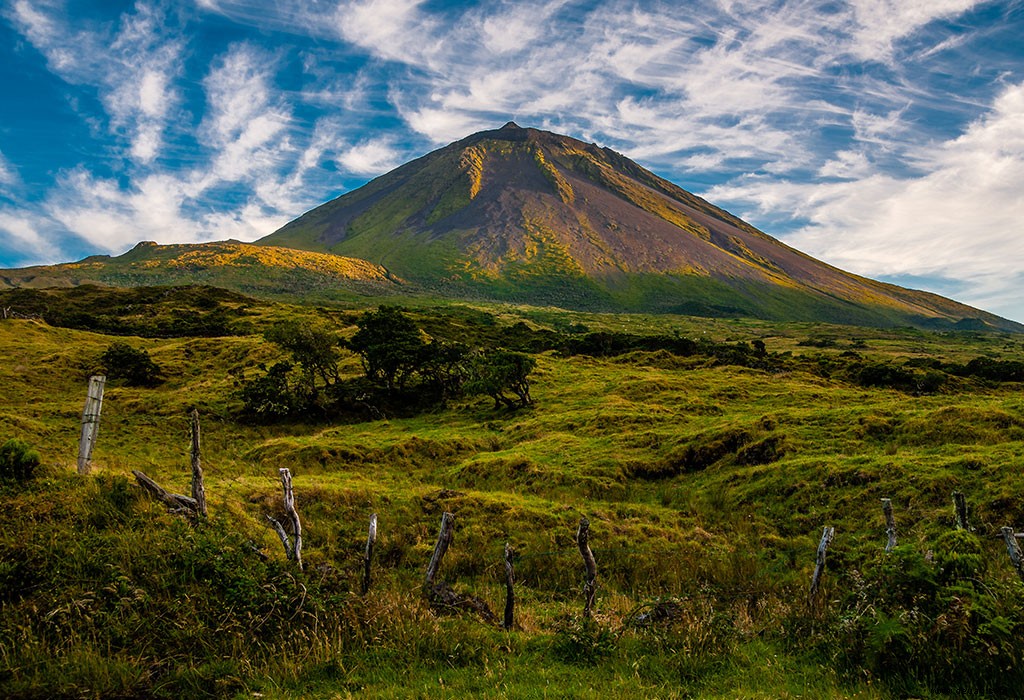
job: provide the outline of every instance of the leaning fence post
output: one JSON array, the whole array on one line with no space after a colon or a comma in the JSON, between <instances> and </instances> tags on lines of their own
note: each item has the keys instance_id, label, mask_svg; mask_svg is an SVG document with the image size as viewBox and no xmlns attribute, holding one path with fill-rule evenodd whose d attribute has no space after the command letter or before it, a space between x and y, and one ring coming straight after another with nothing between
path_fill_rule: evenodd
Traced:
<instances>
[{"instance_id":1,"label":"leaning fence post","mask_svg":"<svg viewBox=\"0 0 1024 700\"><path fill-rule=\"evenodd\" d=\"M105 382L105 376L99 375L90 376L87 395L81 421L81 433L78 457L78 473L83 475L89 473L93 448L98 432Z\"/></svg>"},{"instance_id":2,"label":"leaning fence post","mask_svg":"<svg viewBox=\"0 0 1024 700\"><path fill-rule=\"evenodd\" d=\"M514 552L507 541L504 547L504 562L506 585L506 596L504 613L503 628L506 630L512 630L514 623L514 573L513 562Z\"/></svg>"},{"instance_id":3,"label":"leaning fence post","mask_svg":"<svg viewBox=\"0 0 1024 700\"><path fill-rule=\"evenodd\" d=\"M452 513L446 511L443 514L438 536L432 556L428 566L424 583L424 594L429 597L434 587L434 579L440 566L442 560L447 550L453 539L453 533L454 517Z\"/></svg>"},{"instance_id":4,"label":"leaning fence post","mask_svg":"<svg viewBox=\"0 0 1024 700\"><path fill-rule=\"evenodd\" d=\"M596 562L589 546L589 520L582 515L576 537L578 547L585 564L586 576L583 589L585 601L584 606L584 618L591 618L592 610L596 592L596 581L597 571Z\"/></svg>"},{"instance_id":5,"label":"leaning fence post","mask_svg":"<svg viewBox=\"0 0 1024 700\"><path fill-rule=\"evenodd\" d=\"M374 547L377 534L377 524L378 516L374 512L370 517L368 533L363 562L364 566L361 587L361 594L365 595L369 590L371 582L371 565Z\"/></svg>"},{"instance_id":6,"label":"leaning fence post","mask_svg":"<svg viewBox=\"0 0 1024 700\"><path fill-rule=\"evenodd\" d=\"M194 407L191 413L191 466L192 470L191 491L192 498L197 502L197 512L200 517L207 517L207 507L200 449L200 427L198 410Z\"/></svg>"},{"instance_id":7,"label":"leaning fence post","mask_svg":"<svg viewBox=\"0 0 1024 700\"><path fill-rule=\"evenodd\" d=\"M812 600L816 598L819 588L821 576L825 566L827 549L834 536L834 528L826 526L823 529L822 537L817 550L816 561L816 565L812 577L810 588L810 597Z\"/></svg>"},{"instance_id":8,"label":"leaning fence post","mask_svg":"<svg viewBox=\"0 0 1024 700\"><path fill-rule=\"evenodd\" d=\"M1024 556L1017 542L1013 528L1009 527L1002 527L1001 532L1007 547L1009 557L1019 577L1024 581Z\"/></svg>"},{"instance_id":9,"label":"leaning fence post","mask_svg":"<svg viewBox=\"0 0 1024 700\"><path fill-rule=\"evenodd\" d=\"M896 529L891 501L889 498L882 498L881 501L886 523L886 531L888 539L887 544L885 548L885 552L891 552L897 543L896 533Z\"/></svg>"},{"instance_id":10,"label":"leaning fence post","mask_svg":"<svg viewBox=\"0 0 1024 700\"><path fill-rule=\"evenodd\" d=\"M956 521L956 529L961 530L972 530L969 524L967 516L967 508L965 496L962 492L955 491L951 494L954 502Z\"/></svg>"}]
</instances>

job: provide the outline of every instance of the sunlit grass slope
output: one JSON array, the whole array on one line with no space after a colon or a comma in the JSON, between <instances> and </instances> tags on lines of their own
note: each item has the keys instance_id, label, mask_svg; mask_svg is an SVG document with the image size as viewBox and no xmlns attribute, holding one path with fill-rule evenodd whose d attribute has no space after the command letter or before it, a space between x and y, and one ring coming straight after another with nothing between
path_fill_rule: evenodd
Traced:
<instances>
[{"instance_id":1,"label":"sunlit grass slope","mask_svg":"<svg viewBox=\"0 0 1024 700\"><path fill-rule=\"evenodd\" d=\"M0 694L9 697L333 697L842 698L1009 696L1020 681L1020 644L1002 642L1023 630L1022 595L997 529L1006 524L1024 529L1024 396L1019 385L957 381L928 396L854 386L816 369L852 353L877 360L1022 358L1019 336L870 330L834 326L571 313L527 307L420 307L411 311L422 327L470 339L489 323L560 329L583 323L595 330L670 334L732 342L762 339L769 353L793 353L791 369L774 373L656 351L600 358L538 354L530 410L495 411L490 400L464 401L419 417L352 424L255 425L238 417L234 381L282 358L257 332L274 318L319 319L345 336L354 332L354 311L255 305L248 309L253 334L208 338L127 338L165 369L166 382L153 389L108 385L92 476L74 474L78 427L88 375L113 337L22 320L0 321L0 439L23 438L43 455L43 475L27 486L0 485ZM962 605L922 626L895 613L883 619L876 574L888 564L879 498L892 498L899 530L900 560L924 567L921 580L961 570L943 560L953 522L951 491L965 492L980 549L960 586ZM504 590L501 554L507 540L516 550L518 628L508 633L468 615L436 615L418 592L443 511L456 514L456 536L441 576L501 611ZM188 493L188 409L200 410L210 520L194 528L141 495L129 473L139 468L173 491ZM303 525L306 571L295 571L263 516L281 511L277 469L291 469ZM573 539L581 515L589 517L599 583L595 623L580 621L582 564ZM806 592L822 526L836 527L821 598L810 606ZM358 580L368 517L376 511L380 525L373 589L360 598ZM641 629L628 623L640 606L671 598L675 620ZM977 678L977 658L1008 668L1005 677ZM904 615L933 616L922 597L906 604ZM985 587L984 607L963 608L978 597L968 577ZM357 358L348 355L341 366L351 376L361 372ZM932 671L901 657L936 660Z\"/></svg>"}]
</instances>

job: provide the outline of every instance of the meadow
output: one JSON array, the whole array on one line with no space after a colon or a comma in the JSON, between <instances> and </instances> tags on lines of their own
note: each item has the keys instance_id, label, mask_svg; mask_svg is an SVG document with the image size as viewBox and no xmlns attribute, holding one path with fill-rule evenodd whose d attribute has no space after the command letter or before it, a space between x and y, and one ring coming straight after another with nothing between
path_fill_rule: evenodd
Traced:
<instances>
[{"instance_id":1,"label":"meadow","mask_svg":"<svg viewBox=\"0 0 1024 700\"><path fill-rule=\"evenodd\" d=\"M49 324L38 318L0 320L0 441L18 437L39 452L42 463L34 480L0 484L0 695L7 697L228 697L761 698L1016 697L1023 678L1024 590L998 531L1008 525L1024 531L1024 397L1020 381L1000 381L955 370L978 358L1007 363L1024 360L1024 337L1009 334L866 328L687 317L575 313L534 307L416 302L406 310L428 336L468 340L500 337L505 328L530 337L600 331L638 337L657 334L721 345L763 343L765 362L738 364L709 351L683 355L660 349L591 356L543 348L533 354L532 407L498 411L487 397L459 399L418 415L357 422L313 420L260 424L241 415L238 383L285 356L259 333L282 318L324 324L346 338L373 301L313 307L217 295L201 303L178 294L131 312L122 301L107 334ZM108 385L91 475L75 473L77 439L87 381L114 340L146 350L166 376L158 387ZM470 613L433 610L420 591L443 511L455 514L455 537L439 574L457 590L479 596L500 614L504 596L503 545L516 550L516 626L509 632ZM201 416L209 518L193 524L144 495L130 474L140 469L174 492L189 493L189 415L195 407ZM265 514L283 519L278 468L290 469L303 528L305 571L288 561ZM582 562L574 538L581 515L589 519L599 581L594 618L583 619ZM360 596L359 584L368 518L380 517L372 588ZM819 539L824 526L836 528L818 597L807 595ZM166 320L215 307L218 336ZM888 554L880 498L892 499L900 545ZM966 495L971 530L956 529L951 494ZM883 366L932 383L868 381ZM358 357L342 354L342 374L360 375Z\"/></svg>"}]
</instances>

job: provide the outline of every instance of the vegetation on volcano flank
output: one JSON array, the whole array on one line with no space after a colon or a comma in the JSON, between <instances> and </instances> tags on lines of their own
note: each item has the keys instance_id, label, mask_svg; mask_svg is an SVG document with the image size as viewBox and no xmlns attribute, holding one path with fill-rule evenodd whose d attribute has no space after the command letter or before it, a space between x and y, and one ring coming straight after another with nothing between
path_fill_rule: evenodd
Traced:
<instances>
[{"instance_id":1,"label":"vegetation on volcano flank","mask_svg":"<svg viewBox=\"0 0 1024 700\"><path fill-rule=\"evenodd\" d=\"M299 307L248 300L241 315L249 332L219 336L114 336L25 319L1 320L0 464L32 462L31 478L0 477L0 695L7 697L247 697L426 696L541 697L555 688L565 697L932 697L1017 697L1023 681L1024 587L1011 564L1000 528L1024 524L1020 470L1024 460L1024 403L1018 371L1024 352L1021 336L604 314L509 306ZM147 354L164 378L157 386L108 384L91 476L79 476L73 465L86 382L102 354L118 341ZM514 550L515 624L508 632L463 611L437 612L420 593L442 513L453 513L456 531L437 577L500 610L505 588L504 545ZM201 417L209 518L191 524L136 487L130 472L139 468L174 492L189 493L189 412L196 406ZM477 361L490 355L496 367L528 368L529 410L493 410ZM289 468L302 521L304 571L286 558L266 515L283 522L279 468ZM582 618L582 560L575 535L582 515L588 518L598 586L593 618ZM817 598L807 596L821 528L836 527ZM360 594L369 514L379 515L372 587ZM891 498L899 541L889 553L879 498ZM970 520L957 530L951 492L964 493ZM91 305L95 317L117 317L112 308ZM263 405L262 421L245 409Z\"/></svg>"}]
</instances>

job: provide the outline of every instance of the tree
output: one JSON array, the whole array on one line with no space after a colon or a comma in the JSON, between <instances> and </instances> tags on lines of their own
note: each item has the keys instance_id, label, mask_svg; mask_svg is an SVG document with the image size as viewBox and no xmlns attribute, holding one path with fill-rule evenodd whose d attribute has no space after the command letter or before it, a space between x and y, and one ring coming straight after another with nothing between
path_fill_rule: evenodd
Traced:
<instances>
[{"instance_id":1,"label":"tree","mask_svg":"<svg viewBox=\"0 0 1024 700\"><path fill-rule=\"evenodd\" d=\"M408 378L421 368L426 358L425 353L426 345L415 322L395 307L381 306L378 310L363 314L356 322L359 329L347 344L350 349L359 354L367 377L385 387L389 393L404 390Z\"/></svg>"},{"instance_id":2,"label":"tree","mask_svg":"<svg viewBox=\"0 0 1024 700\"><path fill-rule=\"evenodd\" d=\"M130 386L154 386L162 382L162 369L150 357L146 349L137 349L123 342L115 342L110 345L102 355L100 359L107 377L112 380L122 380Z\"/></svg>"},{"instance_id":3,"label":"tree","mask_svg":"<svg viewBox=\"0 0 1024 700\"><path fill-rule=\"evenodd\" d=\"M318 381L327 388L337 382L339 375L337 366L339 358L338 349L341 341L333 331L321 325L300 322L292 320L278 323L265 331L264 338L290 352L294 361L301 366L310 394L317 395Z\"/></svg>"},{"instance_id":4,"label":"tree","mask_svg":"<svg viewBox=\"0 0 1024 700\"><path fill-rule=\"evenodd\" d=\"M488 395L495 400L495 409L503 405L509 408L524 407L533 403L529 391L530 386L529 375L537 364L533 358L525 354L501 349L493 349L479 352L472 359L468 380L465 385L467 393ZM507 392L513 394L515 398L508 396Z\"/></svg>"}]
</instances>

